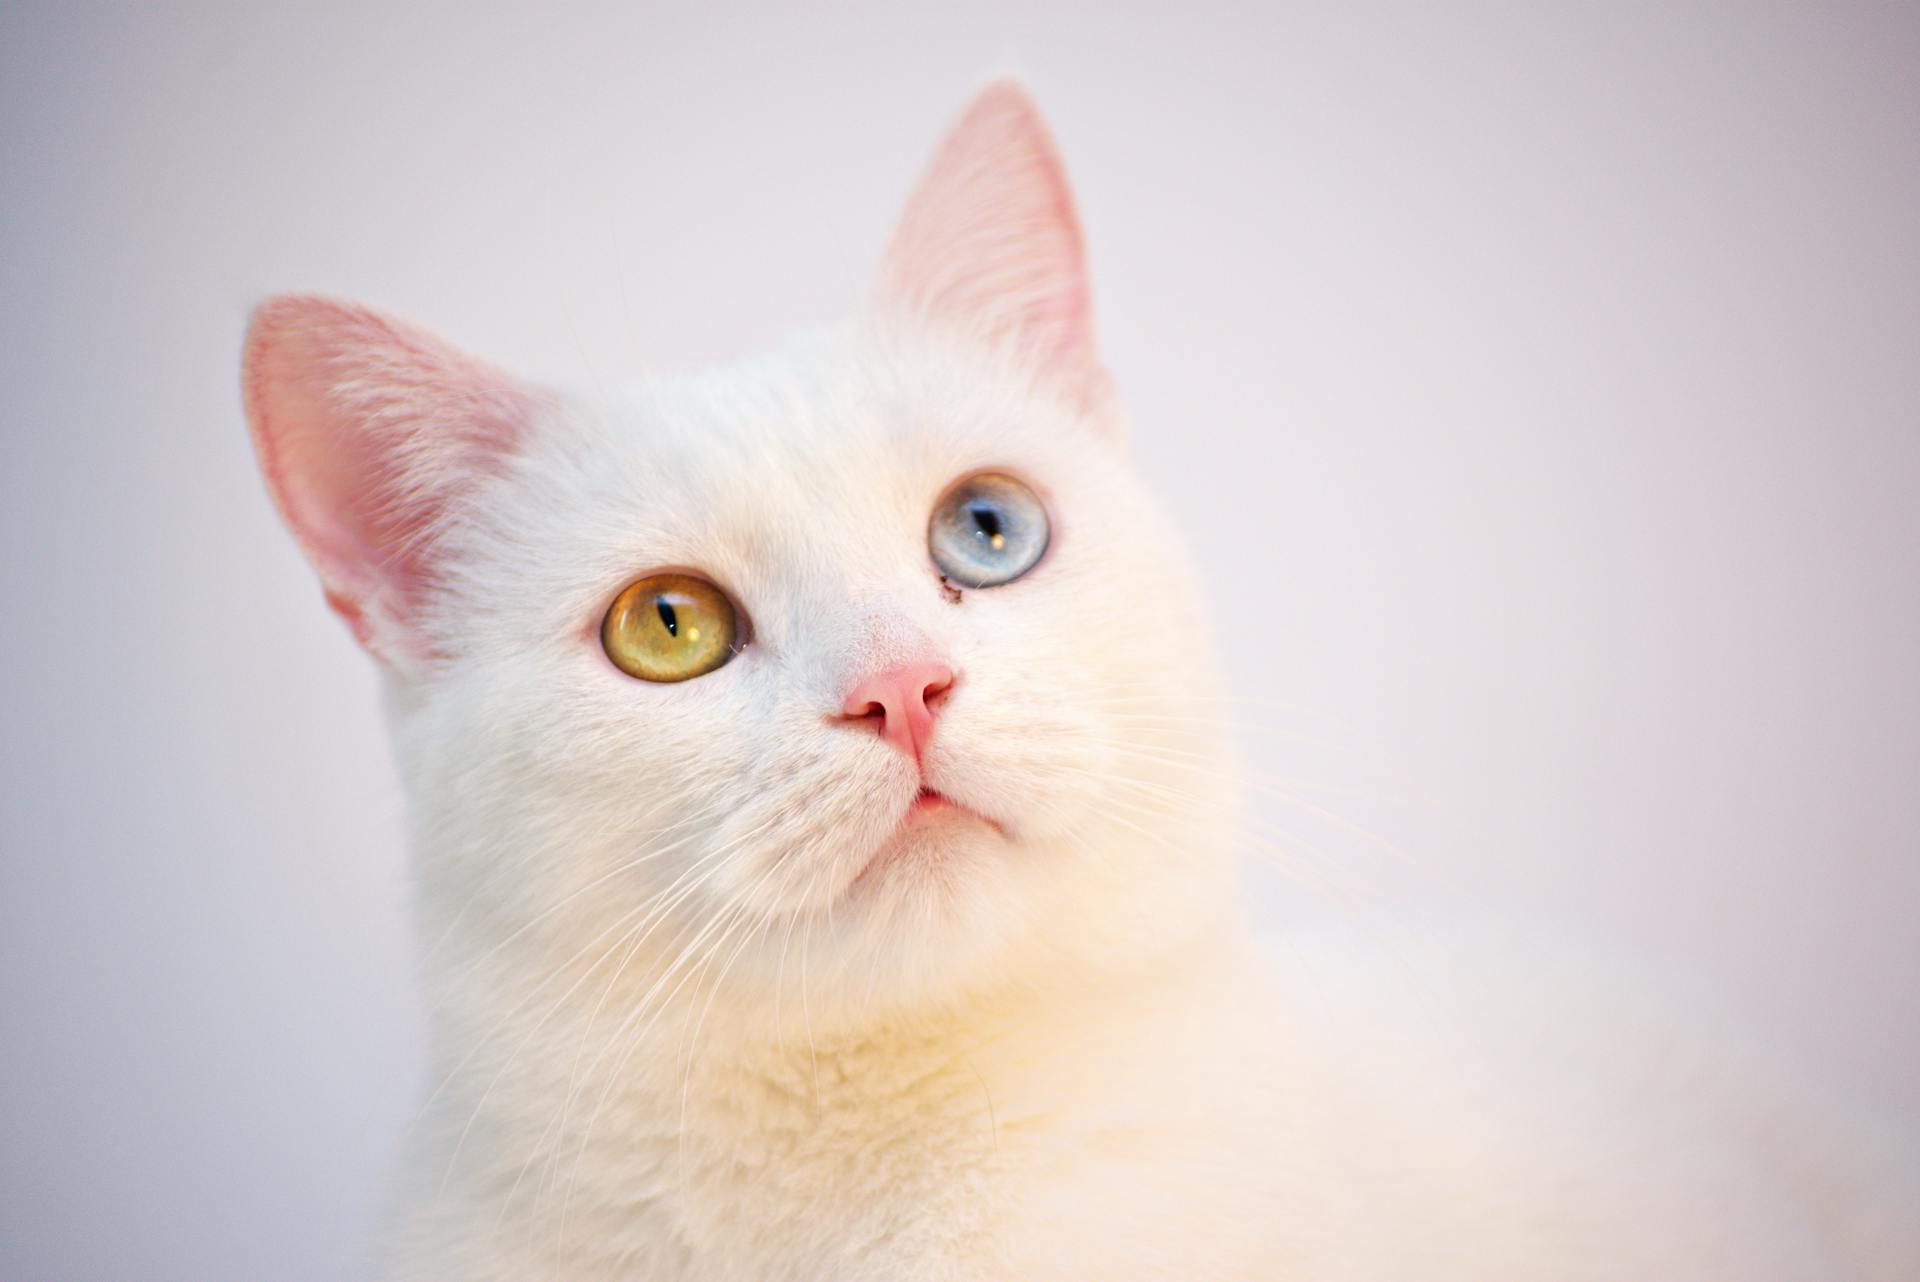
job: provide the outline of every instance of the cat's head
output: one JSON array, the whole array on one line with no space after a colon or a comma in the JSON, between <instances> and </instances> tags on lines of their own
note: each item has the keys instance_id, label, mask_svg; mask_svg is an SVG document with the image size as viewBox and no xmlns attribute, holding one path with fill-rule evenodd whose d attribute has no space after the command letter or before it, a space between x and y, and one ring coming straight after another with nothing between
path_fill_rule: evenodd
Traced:
<instances>
[{"instance_id":1,"label":"cat's head","mask_svg":"<svg viewBox=\"0 0 1920 1282\"><path fill-rule=\"evenodd\" d=\"M805 1000L814 1021L905 1009L1077 967L1134 965L1206 928L1225 902L1223 753L1211 728L1213 615L1198 602L1182 551L1127 460L1117 406L1094 345L1081 236L1054 146L1022 90L1004 82L985 91L948 138L910 202L870 297L854 320L734 365L594 396L537 389L367 309L306 296L271 299L256 312L245 350L245 402L268 485L338 610L390 673L390 706L416 830L423 909L478 957L533 955L643 975L654 996L727 977L728 994Z\"/></svg>"}]
</instances>

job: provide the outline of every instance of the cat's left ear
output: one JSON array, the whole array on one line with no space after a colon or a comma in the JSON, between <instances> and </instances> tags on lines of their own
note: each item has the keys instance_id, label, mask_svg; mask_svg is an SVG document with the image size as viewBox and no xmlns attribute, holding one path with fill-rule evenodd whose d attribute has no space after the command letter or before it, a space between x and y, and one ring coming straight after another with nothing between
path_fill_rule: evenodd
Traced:
<instances>
[{"instance_id":1,"label":"cat's left ear","mask_svg":"<svg viewBox=\"0 0 1920 1282\"><path fill-rule=\"evenodd\" d=\"M1111 381L1099 358L1094 338L1089 282L1082 235L1064 169L1050 134L1026 90L1014 80L1000 80L983 89L945 139L911 198L887 251L878 282L878 301L887 306L905 307L1006 350L1095 418L1115 418Z\"/></svg>"}]
</instances>

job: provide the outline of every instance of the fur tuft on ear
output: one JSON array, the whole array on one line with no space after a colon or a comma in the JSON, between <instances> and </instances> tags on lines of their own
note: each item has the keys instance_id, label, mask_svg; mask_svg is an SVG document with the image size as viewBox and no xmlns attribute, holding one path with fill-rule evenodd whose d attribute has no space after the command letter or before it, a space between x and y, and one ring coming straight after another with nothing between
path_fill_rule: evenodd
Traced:
<instances>
[{"instance_id":1,"label":"fur tuft on ear","mask_svg":"<svg viewBox=\"0 0 1920 1282\"><path fill-rule=\"evenodd\" d=\"M258 458L274 502L317 571L329 602L370 652L392 665L429 657L433 648L420 625L419 605L435 577L434 538L451 501L514 449L533 413L534 394L510 377L424 332L360 306L316 296L282 295L266 300L253 313L244 347L241 391Z\"/></svg>"},{"instance_id":2,"label":"fur tuft on ear","mask_svg":"<svg viewBox=\"0 0 1920 1282\"><path fill-rule=\"evenodd\" d=\"M1089 410L1105 409L1110 384L1096 352L1082 236L1064 170L1049 132L1025 89L1014 80L999 80L982 91L946 137L908 203L884 259L877 292L884 304L905 306L1018 351Z\"/></svg>"}]
</instances>

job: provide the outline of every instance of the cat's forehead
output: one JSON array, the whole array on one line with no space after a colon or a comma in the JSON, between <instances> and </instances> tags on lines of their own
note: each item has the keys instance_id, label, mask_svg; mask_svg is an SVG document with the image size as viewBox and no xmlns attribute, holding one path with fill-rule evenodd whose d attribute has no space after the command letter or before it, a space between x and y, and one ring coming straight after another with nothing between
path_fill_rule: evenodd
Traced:
<instances>
[{"instance_id":1,"label":"cat's forehead","mask_svg":"<svg viewBox=\"0 0 1920 1282\"><path fill-rule=\"evenodd\" d=\"M1058 470L1082 430L1045 396L993 369L939 352L890 351L850 338L811 339L770 356L682 377L659 379L583 408L585 439L571 443L600 475L603 505L630 508L647 529L663 536L695 525L757 536L768 523L787 530L848 525L854 531L893 512L913 513L922 521L930 498L965 471L997 467Z\"/></svg>"},{"instance_id":2,"label":"cat's forehead","mask_svg":"<svg viewBox=\"0 0 1920 1282\"><path fill-rule=\"evenodd\" d=\"M1050 452L1047 446L1062 433L1049 399L995 365L930 341L882 343L853 331L806 336L758 358L650 384L623 407L627 440L645 454L670 454L691 481L716 473L723 484L745 474L811 479L819 489L861 488L874 471L953 464L984 454Z\"/></svg>"},{"instance_id":3,"label":"cat's forehead","mask_svg":"<svg viewBox=\"0 0 1920 1282\"><path fill-rule=\"evenodd\" d=\"M768 356L687 376L654 379L616 395L577 399L549 439L536 445L514 502L532 523L550 530L557 560L609 580L663 566L695 570L756 598L833 597L926 573L925 531L933 504L950 484L973 471L1005 469L1026 476L1043 493L1083 473L1088 454L1104 454L1068 409L1000 367L930 344L885 346L842 333L807 338Z\"/></svg>"}]
</instances>

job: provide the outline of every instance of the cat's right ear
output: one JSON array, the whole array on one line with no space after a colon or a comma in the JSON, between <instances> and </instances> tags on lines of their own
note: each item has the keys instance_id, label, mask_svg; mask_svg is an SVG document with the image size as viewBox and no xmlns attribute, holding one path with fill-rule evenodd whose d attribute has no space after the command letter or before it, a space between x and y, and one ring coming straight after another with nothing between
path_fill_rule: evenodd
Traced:
<instances>
[{"instance_id":1,"label":"cat's right ear","mask_svg":"<svg viewBox=\"0 0 1920 1282\"><path fill-rule=\"evenodd\" d=\"M424 332L363 307L315 296L283 295L262 303L253 314L244 347L242 391L253 440L271 496L321 579L327 600L368 650L392 666L405 667L434 655L420 612L438 576L435 545L451 503L517 446L536 407L536 394L510 377Z\"/></svg>"}]
</instances>

